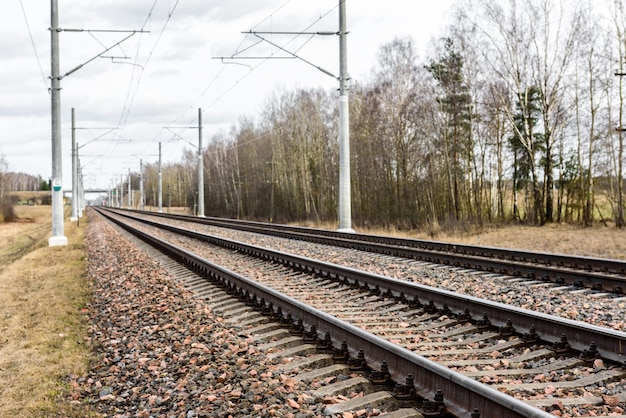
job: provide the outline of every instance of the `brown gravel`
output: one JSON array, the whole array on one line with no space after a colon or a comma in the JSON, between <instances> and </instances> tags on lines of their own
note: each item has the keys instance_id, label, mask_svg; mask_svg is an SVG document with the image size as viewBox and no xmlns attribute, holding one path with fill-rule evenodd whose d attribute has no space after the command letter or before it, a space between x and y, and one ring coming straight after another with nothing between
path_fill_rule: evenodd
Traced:
<instances>
[{"instance_id":1,"label":"brown gravel","mask_svg":"<svg viewBox=\"0 0 626 418\"><path fill-rule=\"evenodd\" d=\"M197 417L264 416L304 417L321 416L313 399L304 394L302 384L272 369L273 362L246 340L238 335L238 329L227 326L202 303L171 279L159 265L129 243L98 216L93 216L86 237L88 245L89 274L94 283L94 302L85 312L86 319L91 323L90 334L96 353L96 362L86 376L70 376L71 402L108 417Z\"/></svg>"},{"instance_id":2,"label":"brown gravel","mask_svg":"<svg viewBox=\"0 0 626 418\"><path fill-rule=\"evenodd\" d=\"M436 265L371 253L269 236L210 226L165 220L166 222L225 238L338 264L403 280L413 281L425 285L449 290L548 314L622 331L626 331L626 297L616 298L611 295L599 297L598 292L588 292L570 291L575 289L562 289L556 285L547 286L543 283L532 285L528 281L506 276L475 274L471 271L440 265Z\"/></svg>"},{"instance_id":3,"label":"brown gravel","mask_svg":"<svg viewBox=\"0 0 626 418\"><path fill-rule=\"evenodd\" d=\"M282 239L217 228L197 227L207 230L214 234L241 241L337 263L409 280L419 278L420 282L434 286L447 288L535 310L622 330L626 329L624 318L625 301L594 293L595 297L588 294L553 289L542 284L529 286L528 281L512 281L507 278L488 275L488 281L483 275L469 274L461 269L437 267L395 258ZM519 393L512 389L510 394L525 399L561 398L586 396L612 396L616 393L623 394L626 381L622 379L615 382L589 386L584 392L562 390L550 392L551 386L536 393ZM554 410L550 407L545 409L559 416L565 417L621 415L623 403L617 405L588 405L583 408L576 406L564 406ZM210 259L219 258L218 251L211 246L200 246L192 240L177 238L177 244L198 251ZM535 382L543 377L534 375L505 381L492 380L485 378L484 382L497 386L502 383L517 384ZM575 375L557 376L549 376L557 382L563 379L569 380L595 374L595 369L584 368L571 371ZM239 262L229 268L239 271L245 263ZM487 358L492 358L495 353L486 353ZM496 352L497 357L503 353ZM163 232L153 232L158 235Z\"/></svg>"}]
</instances>

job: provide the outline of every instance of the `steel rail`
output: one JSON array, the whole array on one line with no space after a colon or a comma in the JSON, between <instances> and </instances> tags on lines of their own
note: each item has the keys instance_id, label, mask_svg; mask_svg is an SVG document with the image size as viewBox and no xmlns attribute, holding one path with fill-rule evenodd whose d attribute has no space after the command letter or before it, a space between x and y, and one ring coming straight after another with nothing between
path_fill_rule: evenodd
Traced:
<instances>
[{"instance_id":1,"label":"steel rail","mask_svg":"<svg viewBox=\"0 0 626 418\"><path fill-rule=\"evenodd\" d=\"M553 343L559 343L564 336L572 348L581 352L587 350L593 342L602 357L623 364L626 360L626 333L607 328L545 314L442 289L403 280L396 279L343 266L252 245L139 218L128 212L119 215L159 228L253 256L268 261L302 271L339 280L345 283L362 287L366 286L373 291L388 292L395 297L410 300L415 298L433 304L440 309L448 309L460 314L466 312L476 321L488 319L492 326L506 327L510 320L516 332L524 334L537 334L542 340Z\"/></svg>"},{"instance_id":2,"label":"steel rail","mask_svg":"<svg viewBox=\"0 0 626 418\"><path fill-rule=\"evenodd\" d=\"M268 287L257 283L237 273L219 266L182 248L162 240L131 226L108 214L98 211L108 219L202 276L226 288L248 293L272 308L280 309L284 315L290 314L292 318L300 320L308 327L314 326L318 333L330 333L333 345L339 348L345 341L352 357L363 355L368 367L379 369L383 361L387 364L390 376L396 382L404 382L408 376L412 376L416 392L425 399L439 390L444 394L446 410L456 417L466 417L476 409L490 416L505 418L549 418L553 415L469 378L383 339L287 296Z\"/></svg>"},{"instance_id":3,"label":"steel rail","mask_svg":"<svg viewBox=\"0 0 626 418\"><path fill-rule=\"evenodd\" d=\"M312 228L208 217L202 218L191 216L160 213L131 211L156 216L258 233L291 239L298 239L322 244L356 249L364 251L413 259L423 261L522 277L581 287L587 287L621 294L626 293L626 261L619 260L526 251L424 240L363 234L356 234Z\"/></svg>"}]
</instances>

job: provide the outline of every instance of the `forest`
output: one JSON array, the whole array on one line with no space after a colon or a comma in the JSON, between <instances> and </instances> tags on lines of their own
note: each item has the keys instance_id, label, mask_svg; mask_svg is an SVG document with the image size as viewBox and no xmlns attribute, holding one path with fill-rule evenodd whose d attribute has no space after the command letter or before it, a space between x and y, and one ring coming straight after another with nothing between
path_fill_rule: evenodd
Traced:
<instances>
[{"instance_id":1,"label":"forest","mask_svg":"<svg viewBox=\"0 0 626 418\"><path fill-rule=\"evenodd\" d=\"M8 192L19 191L36 191L49 190L49 186L47 182L42 179L41 176L35 176L27 173L15 172L9 170L9 161L6 156L0 151L0 204L6 199L8 198Z\"/></svg>"},{"instance_id":2,"label":"forest","mask_svg":"<svg viewBox=\"0 0 626 418\"><path fill-rule=\"evenodd\" d=\"M398 37L378 48L377 63L367 80L349 80L349 113L352 219L355 225L388 228L438 228L518 222L533 225L568 222L589 226L599 222L624 228L624 77L626 73L626 14L622 0L608 0L602 9L591 0L458 0L450 26L425 57L418 56L414 39ZM259 115L243 115L231 129L204 139L206 145L202 150L205 215L287 222L336 223L338 208L339 159L338 134L338 92L334 89L300 89L275 92ZM197 204L197 150L185 152L180 161L162 166L163 206L185 206L194 211ZM145 205L157 206L158 163L144 164ZM139 172L131 175L132 189L139 190Z\"/></svg>"}]
</instances>

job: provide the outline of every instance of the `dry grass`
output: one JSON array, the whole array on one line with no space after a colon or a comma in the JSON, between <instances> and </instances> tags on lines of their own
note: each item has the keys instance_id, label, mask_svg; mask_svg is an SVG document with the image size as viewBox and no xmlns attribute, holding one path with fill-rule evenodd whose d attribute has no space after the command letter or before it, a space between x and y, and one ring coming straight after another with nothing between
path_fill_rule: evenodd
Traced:
<instances>
[{"instance_id":1,"label":"dry grass","mask_svg":"<svg viewBox=\"0 0 626 418\"><path fill-rule=\"evenodd\" d=\"M436 239L447 241L478 245L519 249L534 251L576 255L593 257L619 259L626 260L626 231L610 227L597 226L591 228L569 225L548 225L543 227L513 226L487 229L479 233L451 236L442 234Z\"/></svg>"},{"instance_id":2,"label":"dry grass","mask_svg":"<svg viewBox=\"0 0 626 418\"><path fill-rule=\"evenodd\" d=\"M51 227L51 220L46 220L45 215L50 213L51 207L33 206L31 207L16 207L15 212L18 217L17 222L4 222L0 223L0 235L2 238L2 243L0 246L0 272L6 267L36 247L44 244L43 240L49 236Z\"/></svg>"},{"instance_id":3,"label":"dry grass","mask_svg":"<svg viewBox=\"0 0 626 418\"><path fill-rule=\"evenodd\" d=\"M85 343L86 329L80 310L88 302L90 291L85 274L83 234L84 220L79 229L75 223L66 222L64 231L69 243L66 247L48 247L48 241L51 231L50 206L15 207L21 222L0 225L0 259L2 267L0 271L0 417L34 417L89 416L85 409L68 405L63 399L66 389L63 378L73 373L84 373L88 366L91 351Z\"/></svg>"},{"instance_id":4,"label":"dry grass","mask_svg":"<svg viewBox=\"0 0 626 418\"><path fill-rule=\"evenodd\" d=\"M590 228L564 224L552 224L541 227L529 226L509 226L485 228L481 231L458 233L440 232L434 238L425 232L418 232L408 233L404 232L396 233L398 235L419 239L442 241L505 248L593 257L619 259L626 260L626 231L610 227L597 226Z\"/></svg>"}]
</instances>

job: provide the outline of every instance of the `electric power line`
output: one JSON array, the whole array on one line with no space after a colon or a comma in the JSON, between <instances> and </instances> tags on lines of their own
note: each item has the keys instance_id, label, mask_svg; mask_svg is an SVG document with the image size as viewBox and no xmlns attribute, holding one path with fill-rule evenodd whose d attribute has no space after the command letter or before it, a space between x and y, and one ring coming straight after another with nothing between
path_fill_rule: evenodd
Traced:
<instances>
[{"instance_id":1,"label":"electric power line","mask_svg":"<svg viewBox=\"0 0 626 418\"><path fill-rule=\"evenodd\" d=\"M127 121L139 89L139 86L146 68L152 57L154 52L159 44L162 37L180 1L181 0L176 0L174 6L170 9L166 20L159 34L155 43L150 51L149 50L148 56L144 64L140 66L141 70L137 81L135 90L132 94L132 98L128 100L131 88L132 80L134 76L134 70L129 83L129 89L127 93L127 99L118 123L118 127L121 124L125 125ZM152 7L144 25L148 22L153 11L157 0L156 0Z\"/></svg>"},{"instance_id":2,"label":"electric power line","mask_svg":"<svg viewBox=\"0 0 626 418\"><path fill-rule=\"evenodd\" d=\"M20 0L20 4L23 15L28 32L30 39L40 71L46 90L49 91L49 87L41 63L36 47L32 34L31 28L30 27L25 9L22 0Z\"/></svg>"},{"instance_id":3,"label":"electric power line","mask_svg":"<svg viewBox=\"0 0 626 418\"><path fill-rule=\"evenodd\" d=\"M181 114L171 121L168 125L176 125L180 119L182 119L190 110L198 107L197 103L203 98L206 93L217 81L226 68L222 67L215 76L196 98L191 103ZM208 106L209 110L214 105L220 101L222 97L223 97L231 91L254 70L257 68L252 66L250 72L246 74L227 89L227 90ZM252 27L256 28L271 18L279 11L293 0L287 0L266 17ZM235 50L238 51L244 43L246 38L244 38L239 44ZM163 131L162 129L152 142L156 142ZM190 126L197 119L193 118L186 124Z\"/></svg>"},{"instance_id":4,"label":"electric power line","mask_svg":"<svg viewBox=\"0 0 626 418\"><path fill-rule=\"evenodd\" d=\"M159 0L154 0L152 5L141 28L140 37L137 47L135 57L123 107L118 121L116 127L123 131L129 117L140 87L144 72L150 61L178 5L181 0L177 0L172 8L168 6L167 19L162 27L155 43L149 51L148 56L143 65L138 64L139 56L139 52L141 48L141 41L143 37L143 32L145 28L151 20L153 13ZM107 155L112 154L119 144L112 144L107 152ZM137 66L141 69L138 77L136 77L136 72ZM133 81L137 79L133 91Z\"/></svg>"},{"instance_id":5,"label":"electric power line","mask_svg":"<svg viewBox=\"0 0 626 418\"><path fill-rule=\"evenodd\" d=\"M269 57L263 58L261 62L256 65L251 67L250 71L237 80L221 94L206 106L201 107L206 110L210 109L218 103L254 71L279 52L275 50ZM192 109L196 108L198 102L217 81L222 73L224 72L226 67L222 67L215 77L211 81L202 91L200 94L170 125L174 125L188 112ZM308 30L338 8L338 6L334 6L324 13L320 13L319 17L299 32L294 33L294 36L282 45L285 47L301 36L307 34ZM292 0L287 0L274 11L255 25L251 31L273 17L278 12L286 6ZM239 50L247 38L246 36L237 47L231 56L234 57L247 49ZM298 51L312 39L308 38L298 49ZM190 126L196 119L192 119L188 124ZM157 135L155 142L159 136Z\"/></svg>"}]
</instances>

